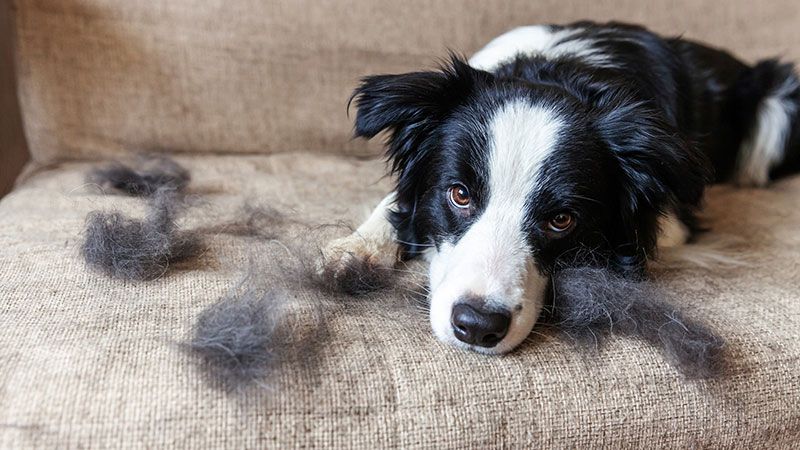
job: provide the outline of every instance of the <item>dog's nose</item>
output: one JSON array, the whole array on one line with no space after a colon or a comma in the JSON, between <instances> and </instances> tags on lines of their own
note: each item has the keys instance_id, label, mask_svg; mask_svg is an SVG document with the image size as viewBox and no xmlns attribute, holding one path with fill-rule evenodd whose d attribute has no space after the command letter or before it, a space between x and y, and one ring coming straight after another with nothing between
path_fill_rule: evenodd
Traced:
<instances>
[{"instance_id":1,"label":"dog's nose","mask_svg":"<svg viewBox=\"0 0 800 450\"><path fill-rule=\"evenodd\" d=\"M510 313L503 311L489 311L482 307L465 303L458 303L452 308L451 322L455 337L466 343L486 347L494 347L506 336L511 320Z\"/></svg>"}]
</instances>

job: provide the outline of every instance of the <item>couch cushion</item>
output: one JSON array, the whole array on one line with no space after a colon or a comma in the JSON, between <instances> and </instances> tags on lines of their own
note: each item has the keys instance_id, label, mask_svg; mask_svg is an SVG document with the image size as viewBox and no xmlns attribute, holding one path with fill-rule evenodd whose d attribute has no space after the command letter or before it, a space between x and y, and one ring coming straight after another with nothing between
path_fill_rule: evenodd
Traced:
<instances>
[{"instance_id":1,"label":"couch cushion","mask_svg":"<svg viewBox=\"0 0 800 450\"><path fill-rule=\"evenodd\" d=\"M236 395L213 388L198 373L195 361L174 343L185 339L196 316L229 288L253 254L270 261L286 252L281 245L256 245L246 238L220 234L212 237L202 259L153 282L135 283L113 280L87 270L77 254L86 213L114 206L133 214L142 212L141 200L105 195L83 184L87 164L70 163L33 174L0 204L0 447L230 447L350 447L482 448L585 447L764 447L766 443L789 446L800 440L800 269L799 209L800 177L779 183L771 190L714 189L708 207L716 233L745 238L749 266L712 272L700 270L668 271L662 276L683 307L712 324L728 340L733 363L728 377L715 381L685 381L654 349L635 340L614 338L595 353L578 350L542 327L521 348L502 358L462 352L436 342L425 318L401 290L389 290L369 299L328 298L308 288L293 288L297 301L325 303L329 335L317 345L315 364L290 363L272 377L270 387ZM381 163L285 154L270 156L180 158L192 170L194 207L188 211L184 226L191 228L213 223L245 201L270 203L302 222L321 223L361 219L387 190Z\"/></svg>"},{"instance_id":2,"label":"couch cushion","mask_svg":"<svg viewBox=\"0 0 800 450\"><path fill-rule=\"evenodd\" d=\"M643 23L669 35L680 34L730 48L748 59L778 55L796 59L800 56L800 11L795 0L760 2L733 0L721 5L717 0L600 0L566 1L561 0L492 2L483 0L407 1L344 0L332 2L308 0L237 0L215 1L175 0L126 1L118 0L15 0L19 81L26 130L34 158L40 162L154 149L184 151L271 153L288 150L363 153L369 150L362 141L350 141L351 122L346 113L346 102L359 77L374 73L412 70L431 66L450 49L470 54L510 27L540 23L615 19Z\"/></svg>"}]
</instances>

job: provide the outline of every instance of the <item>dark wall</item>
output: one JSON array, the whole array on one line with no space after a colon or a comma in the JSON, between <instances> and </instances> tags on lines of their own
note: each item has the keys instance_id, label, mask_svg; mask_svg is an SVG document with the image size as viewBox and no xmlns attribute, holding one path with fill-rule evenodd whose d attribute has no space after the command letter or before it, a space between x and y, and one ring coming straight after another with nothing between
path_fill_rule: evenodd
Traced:
<instances>
[{"instance_id":1,"label":"dark wall","mask_svg":"<svg viewBox=\"0 0 800 450\"><path fill-rule=\"evenodd\" d=\"M10 6L10 0L0 0L0 197L8 192L24 164L28 159L28 153L22 129L14 77L12 40L12 26Z\"/></svg>"}]
</instances>

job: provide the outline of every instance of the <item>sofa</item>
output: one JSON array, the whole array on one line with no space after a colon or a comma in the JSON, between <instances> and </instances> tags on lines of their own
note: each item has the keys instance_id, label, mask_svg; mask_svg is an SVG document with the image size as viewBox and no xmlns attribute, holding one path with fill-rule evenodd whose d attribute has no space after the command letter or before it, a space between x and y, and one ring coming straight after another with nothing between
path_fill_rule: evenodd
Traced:
<instances>
[{"instance_id":1,"label":"sofa","mask_svg":"<svg viewBox=\"0 0 800 450\"><path fill-rule=\"evenodd\" d=\"M2 80L16 79L16 101L3 102L3 129L22 126L14 136L25 136L29 157L17 137L0 140L3 162L30 159L0 203L0 448L438 448L769 448L798 448L800 435L800 177L785 178L766 189L741 189L722 184L709 189L705 214L715 236L735 238L744 263L715 269L665 270L659 277L687 313L707 322L727 340L729 365L723 377L709 380L686 380L657 350L636 339L612 336L596 349L582 349L547 328L536 328L527 343L506 356L488 357L448 347L434 339L425 317L401 289L388 289L358 300L293 284L292 295L302 302L327 304L326 335L317 344L313 365L296 362L281 368L264 388L233 393L210 385L197 369L197 361L181 347L199 313L228 290L253 252L253 243L237 235L211 235L201 262L147 282L121 281L87 269L79 255L86 215L91 211L113 209L141 215L142 200L101 193L84 182L88 169L146 151L167 152L192 172L191 193L203 203L180 220L185 229L200 227L253 200L270 204L304 223L358 223L390 188L379 144L352 139L347 99L361 75L432 67L450 50L468 55L501 31L523 24L613 19L642 23L662 33L706 41L735 51L748 61L774 55L800 62L800 8L795 1L631 0L456 1L288 0L13 0L2 5L11 30L5 38L16 65L4 64ZM267 261L284 249L267 245L257 249Z\"/></svg>"}]
</instances>

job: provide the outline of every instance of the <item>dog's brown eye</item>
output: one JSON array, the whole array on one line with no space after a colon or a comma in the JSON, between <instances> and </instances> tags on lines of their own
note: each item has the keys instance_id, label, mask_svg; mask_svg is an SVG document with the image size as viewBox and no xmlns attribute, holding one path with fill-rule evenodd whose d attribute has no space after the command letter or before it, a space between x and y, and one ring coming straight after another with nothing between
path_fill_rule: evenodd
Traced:
<instances>
[{"instance_id":1,"label":"dog's brown eye","mask_svg":"<svg viewBox=\"0 0 800 450\"><path fill-rule=\"evenodd\" d=\"M573 216L568 213L559 213L552 218L548 223L548 228L552 231L560 233L566 231L571 228L574 222Z\"/></svg>"},{"instance_id":2,"label":"dog's brown eye","mask_svg":"<svg viewBox=\"0 0 800 450\"><path fill-rule=\"evenodd\" d=\"M449 198L452 204L456 207L461 209L468 208L471 200L470 195L466 187L460 184L455 184L449 188Z\"/></svg>"}]
</instances>

